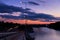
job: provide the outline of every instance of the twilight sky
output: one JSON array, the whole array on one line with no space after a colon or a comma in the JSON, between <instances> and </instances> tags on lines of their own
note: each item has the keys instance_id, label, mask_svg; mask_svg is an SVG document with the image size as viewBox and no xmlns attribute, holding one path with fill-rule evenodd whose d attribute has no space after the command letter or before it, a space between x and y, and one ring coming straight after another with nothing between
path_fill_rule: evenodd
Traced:
<instances>
[{"instance_id":1,"label":"twilight sky","mask_svg":"<svg viewBox=\"0 0 60 40\"><path fill-rule=\"evenodd\" d=\"M32 9L32 11L39 13L43 13L52 15L56 17L60 17L60 10L59 12L60 8L60 7L59 3L60 5L60 0L0 0L0 2L2 2L6 4L16 6L21 7L21 6L25 8L26 7ZM39 4L40 5L37 5L26 3L30 1L35 2ZM25 3L20 3L23 2Z\"/></svg>"},{"instance_id":2,"label":"twilight sky","mask_svg":"<svg viewBox=\"0 0 60 40\"><path fill-rule=\"evenodd\" d=\"M38 24L42 24L40 23L45 24L47 23L48 24L53 22L60 21L60 10L59 12L60 8L60 4L59 6L60 2L60 0L0 0L0 20L1 18L0 22L1 20L5 21L4 20L8 22L21 23L22 24L23 24L26 18L28 21L27 23L34 24L34 23ZM9 20L8 21L8 19L9 19ZM22 22L23 22L23 23L22 23Z\"/></svg>"}]
</instances>

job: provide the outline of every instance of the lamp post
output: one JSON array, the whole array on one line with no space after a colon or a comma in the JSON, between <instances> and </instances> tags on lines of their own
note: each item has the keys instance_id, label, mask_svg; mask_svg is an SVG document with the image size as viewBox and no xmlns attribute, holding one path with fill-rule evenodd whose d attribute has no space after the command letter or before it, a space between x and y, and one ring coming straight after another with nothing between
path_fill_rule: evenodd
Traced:
<instances>
[{"instance_id":1,"label":"lamp post","mask_svg":"<svg viewBox=\"0 0 60 40\"><path fill-rule=\"evenodd\" d=\"M27 19L27 15L24 13L23 13L25 21L24 32L25 36L25 40L33 40L35 39L30 36L28 31L30 27L27 26L28 19L27 21L26 17ZM28 4L27 0L26 2L21 1L23 2L20 3L24 4L24 7L27 8L27 2Z\"/></svg>"},{"instance_id":2,"label":"lamp post","mask_svg":"<svg viewBox=\"0 0 60 40\"><path fill-rule=\"evenodd\" d=\"M27 17L23 12L25 22L24 27L24 28L25 40L29 40L30 39L29 36L27 29L27 22L26 17ZM24 4L25 9L26 7L25 3L28 3L26 2L22 2L20 3Z\"/></svg>"},{"instance_id":3,"label":"lamp post","mask_svg":"<svg viewBox=\"0 0 60 40\"><path fill-rule=\"evenodd\" d=\"M20 3L24 5L24 9L25 8L28 6L26 4L28 3L26 2L21 1ZM27 23L26 17L28 17L24 14L26 13L23 13L25 21L25 26Z\"/></svg>"}]
</instances>

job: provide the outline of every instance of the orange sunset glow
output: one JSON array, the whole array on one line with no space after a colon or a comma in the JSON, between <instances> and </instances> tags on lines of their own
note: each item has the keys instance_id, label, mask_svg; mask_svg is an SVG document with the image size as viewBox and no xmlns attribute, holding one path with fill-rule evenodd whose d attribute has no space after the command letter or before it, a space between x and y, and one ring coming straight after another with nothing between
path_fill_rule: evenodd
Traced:
<instances>
[{"instance_id":1,"label":"orange sunset glow","mask_svg":"<svg viewBox=\"0 0 60 40\"><path fill-rule=\"evenodd\" d=\"M0 17L0 21L9 22L21 24L26 24L24 23L29 24L45 24L56 23L54 22L45 22L38 20L28 20L18 19L20 20L14 19L9 19Z\"/></svg>"},{"instance_id":2,"label":"orange sunset glow","mask_svg":"<svg viewBox=\"0 0 60 40\"><path fill-rule=\"evenodd\" d=\"M6 22L11 22L21 24L26 24L24 23L29 24L45 24L56 23L54 22L44 22L36 20L37 21L29 20L18 20L11 19L3 21Z\"/></svg>"}]
</instances>

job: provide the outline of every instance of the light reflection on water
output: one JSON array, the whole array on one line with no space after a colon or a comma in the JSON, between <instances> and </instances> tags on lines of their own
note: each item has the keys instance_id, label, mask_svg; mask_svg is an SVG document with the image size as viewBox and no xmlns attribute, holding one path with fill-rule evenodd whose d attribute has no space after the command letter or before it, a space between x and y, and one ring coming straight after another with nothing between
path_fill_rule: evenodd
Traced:
<instances>
[{"instance_id":1,"label":"light reflection on water","mask_svg":"<svg viewBox=\"0 0 60 40\"><path fill-rule=\"evenodd\" d=\"M35 40L60 40L60 32L55 30L43 27L41 28L33 28L34 30L34 34Z\"/></svg>"}]
</instances>

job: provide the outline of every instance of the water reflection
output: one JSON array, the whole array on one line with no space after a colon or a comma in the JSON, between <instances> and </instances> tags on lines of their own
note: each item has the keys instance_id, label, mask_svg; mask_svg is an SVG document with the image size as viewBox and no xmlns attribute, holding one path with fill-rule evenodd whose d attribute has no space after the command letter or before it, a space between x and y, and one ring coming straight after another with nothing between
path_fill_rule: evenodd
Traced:
<instances>
[{"instance_id":1,"label":"water reflection","mask_svg":"<svg viewBox=\"0 0 60 40\"><path fill-rule=\"evenodd\" d=\"M41 28L33 28L34 30L34 34L35 40L60 40L60 32L55 30L43 27Z\"/></svg>"}]
</instances>

